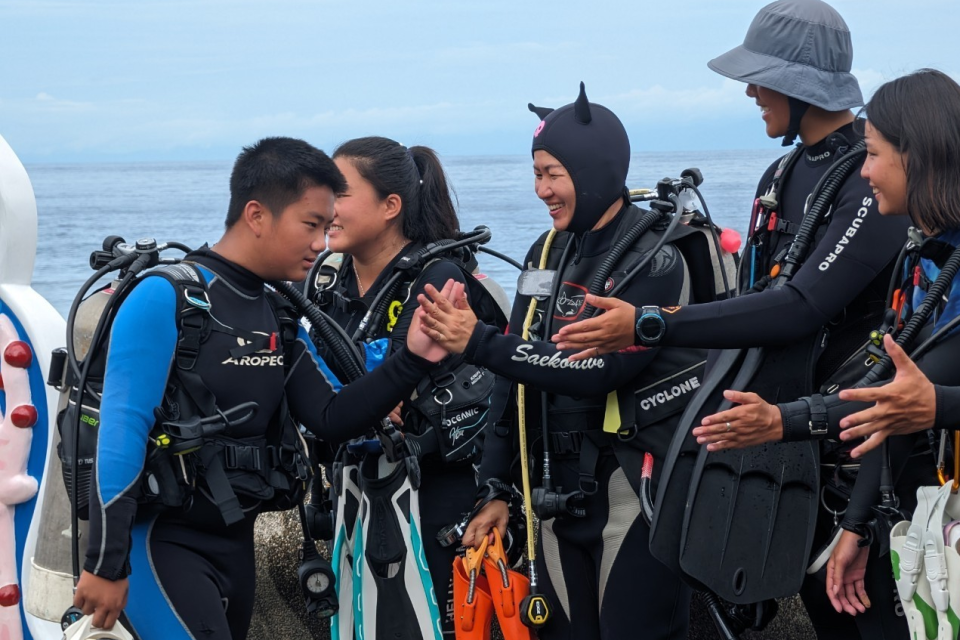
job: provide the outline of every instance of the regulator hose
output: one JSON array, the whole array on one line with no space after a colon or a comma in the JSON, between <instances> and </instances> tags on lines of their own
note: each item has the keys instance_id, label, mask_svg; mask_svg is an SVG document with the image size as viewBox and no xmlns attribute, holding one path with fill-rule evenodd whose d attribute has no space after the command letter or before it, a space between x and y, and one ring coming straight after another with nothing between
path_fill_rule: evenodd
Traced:
<instances>
[{"instance_id":1,"label":"regulator hose","mask_svg":"<svg viewBox=\"0 0 960 640\"><path fill-rule=\"evenodd\" d=\"M289 301L306 317L334 356L335 360L349 382L359 379L365 372L365 360L345 334L334 329L335 323L315 305L311 303L292 283L281 281L273 281L268 284Z\"/></svg>"},{"instance_id":2,"label":"regulator hose","mask_svg":"<svg viewBox=\"0 0 960 640\"><path fill-rule=\"evenodd\" d=\"M621 281L609 292L608 297L616 297L653 259L660 250L667 242L676 228L680 223L682 216L679 205L679 200L676 195L670 194L667 199L674 205L674 211L673 216L667 228L657 242L635 266L631 267ZM584 317L591 317L596 313L596 308L590 307Z\"/></svg>"},{"instance_id":3,"label":"regulator hose","mask_svg":"<svg viewBox=\"0 0 960 640\"><path fill-rule=\"evenodd\" d=\"M960 248L955 248L934 282L929 288L920 306L911 316L904 328L897 337L895 342L907 351L921 330L927 323L943 296L947 291L960 269ZM853 388L862 388L888 378L893 371L892 361L889 355L884 355ZM922 346L928 350L933 344L932 339L926 341ZM922 354L913 354L917 357Z\"/></svg>"},{"instance_id":4,"label":"regulator hose","mask_svg":"<svg viewBox=\"0 0 960 640\"><path fill-rule=\"evenodd\" d=\"M784 260L780 274L787 279L792 278L807 256L815 237L816 232L841 186L859 162L865 151L865 143L861 140L847 153L839 158L830 169L826 172L812 192L814 196L812 205L802 220L800 228Z\"/></svg>"},{"instance_id":5,"label":"regulator hose","mask_svg":"<svg viewBox=\"0 0 960 640\"><path fill-rule=\"evenodd\" d=\"M353 335L353 341L364 341L371 338L386 316L387 312L399 289L404 274L439 255L463 247L470 247L471 252L476 252L480 246L491 239L492 233L488 226L480 225L472 231L459 234L456 239L443 239L430 243L422 248L415 255L405 257L394 266L395 270L374 299Z\"/></svg>"},{"instance_id":6,"label":"regulator hose","mask_svg":"<svg viewBox=\"0 0 960 640\"><path fill-rule=\"evenodd\" d=\"M619 239L611 248L608 254L599 267L588 289L589 293L597 295L603 292L604 285L613 269L621 258L645 232L663 217L663 213L656 210L650 210Z\"/></svg>"}]
</instances>

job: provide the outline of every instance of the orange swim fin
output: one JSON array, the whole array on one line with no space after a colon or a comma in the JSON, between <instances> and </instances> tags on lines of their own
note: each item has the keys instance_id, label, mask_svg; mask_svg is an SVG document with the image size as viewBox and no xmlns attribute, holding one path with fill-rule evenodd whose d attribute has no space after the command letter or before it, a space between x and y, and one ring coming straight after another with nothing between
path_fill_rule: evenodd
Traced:
<instances>
[{"instance_id":1,"label":"orange swim fin","mask_svg":"<svg viewBox=\"0 0 960 640\"><path fill-rule=\"evenodd\" d=\"M509 564L498 529L494 528L494 543L487 548L483 563L492 598L492 606L496 612L499 624L505 640L534 640L533 631L522 623L520 612L520 606L523 600L530 592L529 578L521 573L509 568Z\"/></svg>"},{"instance_id":2,"label":"orange swim fin","mask_svg":"<svg viewBox=\"0 0 960 640\"><path fill-rule=\"evenodd\" d=\"M486 536L478 551L467 547L465 558L455 557L453 565L454 617L455 635L457 640L490 640L493 614L493 607L488 580L482 573L483 560L488 540Z\"/></svg>"}]
</instances>

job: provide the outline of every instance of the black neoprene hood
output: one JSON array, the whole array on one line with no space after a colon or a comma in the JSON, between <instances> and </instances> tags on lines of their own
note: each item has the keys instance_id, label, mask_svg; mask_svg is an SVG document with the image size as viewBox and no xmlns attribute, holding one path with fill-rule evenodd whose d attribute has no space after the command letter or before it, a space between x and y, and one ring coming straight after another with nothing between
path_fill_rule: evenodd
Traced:
<instances>
[{"instance_id":1,"label":"black neoprene hood","mask_svg":"<svg viewBox=\"0 0 960 640\"><path fill-rule=\"evenodd\" d=\"M571 176L576 193L574 215L567 230L579 235L593 228L608 208L624 194L630 158L630 147L627 134L621 122L613 112L601 105L590 103L586 97L584 85L581 81L579 96L575 102L556 109L527 106L542 119L533 135L532 152L543 150L557 158Z\"/></svg>"}]
</instances>

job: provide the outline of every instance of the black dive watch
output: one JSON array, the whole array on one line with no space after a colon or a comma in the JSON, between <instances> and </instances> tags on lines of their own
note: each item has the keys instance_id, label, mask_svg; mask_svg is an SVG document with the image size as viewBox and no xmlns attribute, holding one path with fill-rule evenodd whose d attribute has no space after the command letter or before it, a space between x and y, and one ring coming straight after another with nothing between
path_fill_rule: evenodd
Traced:
<instances>
[{"instance_id":1,"label":"black dive watch","mask_svg":"<svg viewBox=\"0 0 960 640\"><path fill-rule=\"evenodd\" d=\"M665 323L660 313L660 308L657 306L643 306L637 312L637 318L635 328L636 334L641 344L645 346L653 346L657 345L664 335L666 330Z\"/></svg>"}]
</instances>

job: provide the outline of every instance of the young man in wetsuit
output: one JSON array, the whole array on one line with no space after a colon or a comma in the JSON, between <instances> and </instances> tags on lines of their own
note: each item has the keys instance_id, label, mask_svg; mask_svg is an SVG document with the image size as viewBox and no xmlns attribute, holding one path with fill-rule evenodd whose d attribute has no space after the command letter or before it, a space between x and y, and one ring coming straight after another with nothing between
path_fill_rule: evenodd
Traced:
<instances>
[{"instance_id":1,"label":"young man in wetsuit","mask_svg":"<svg viewBox=\"0 0 960 640\"><path fill-rule=\"evenodd\" d=\"M323 152L296 138L267 138L243 150L235 163L230 183L231 197L224 234L217 244L191 252L180 266L204 280L208 305L206 325L191 368L183 363L183 329L177 319L179 290L167 277L145 277L123 302L114 321L107 360L98 446L90 499L90 529L86 560L73 602L100 627L111 629L122 609L141 640L189 638L240 640L246 636L252 612L255 586L253 528L257 514L270 506L269 494L249 489L278 471L263 438L291 417L325 441L336 443L357 435L390 411L446 352L414 330L407 344L373 373L342 389L300 326L289 344L283 344L281 319L264 286L267 280L302 280L325 245L325 229L332 219L335 196L346 188L342 174ZM253 401L258 405L256 415L172 459L182 462L184 479L194 487L184 505L159 512L138 508L151 477L145 457L159 452L149 436L163 412L169 413L177 384L191 397L212 395L216 409L229 415L232 408Z\"/></svg>"},{"instance_id":2,"label":"young man in wetsuit","mask_svg":"<svg viewBox=\"0 0 960 640\"><path fill-rule=\"evenodd\" d=\"M556 269L550 298L538 302L529 340L521 336L532 297L518 292L507 335L479 321L467 308L455 309L431 286L426 287L434 302L420 295L429 334L447 348L498 374L493 406L507 409L502 419L488 428L479 475L483 492L496 491L489 481L510 482L519 412L524 411L535 471L542 466L543 436L548 439L552 485L543 479L533 484L563 504L551 510L547 500L533 500L541 525L536 564L545 592L554 605L553 615L538 633L541 638L635 638L640 624L645 638L664 640L686 638L691 590L648 552L649 529L641 512L638 483L645 452L661 461L687 397L654 407L648 404L611 411L618 403L645 388L654 394L683 380L699 382L706 354L701 350L671 348L593 357L571 366L546 338L554 328L578 322L586 312L585 295L624 236L644 220L656 220L651 228L634 240L599 282L613 287L627 282L622 295L631 301L656 300L681 304L689 284L685 259L671 237L657 249L656 244L665 232L666 214L640 210L626 199L625 184L630 158L629 140L619 119L605 107L587 102L582 86L577 102L554 110L534 109L543 118L534 135L532 147L536 194L545 203L557 234L548 249L547 233L528 252L523 264L535 272L545 252L547 269ZM470 523L462 542L475 547L496 526L503 535L508 519L507 498L491 500ZM648 256L653 259L631 279L626 278L627 268ZM526 385L526 406L518 408L516 384Z\"/></svg>"},{"instance_id":3,"label":"young man in wetsuit","mask_svg":"<svg viewBox=\"0 0 960 640\"><path fill-rule=\"evenodd\" d=\"M588 297L589 302L605 310L602 317L560 328L555 337L558 348L579 350L576 360L641 344L717 348L786 347L806 341L813 357L797 369L795 384L783 388L779 402L793 400L818 387L845 361L862 347L870 330L879 324L894 262L906 236L908 220L879 216L873 193L857 167L842 184L807 259L786 286L773 290L763 290L799 229L811 191L835 161L862 138L863 127L850 110L864 104L857 81L851 73L852 49L849 31L840 14L820 0L780 0L761 9L750 26L743 45L709 62L711 70L747 84L746 94L758 104L768 137L783 138L785 147L800 138L799 156L792 162L774 161L759 182L747 246L741 258L740 297L708 304L660 310L616 300ZM858 638L857 623L868 625L870 620L861 615L855 620L836 613L825 596L822 582L808 577L801 594L820 638ZM822 509L814 542L814 550L830 536L834 518ZM902 619L881 620L875 618L870 638L904 625ZM874 611L894 611L892 602L875 607ZM892 580L889 589L875 597L893 598ZM663 329L658 340L649 340L653 329Z\"/></svg>"}]
</instances>

